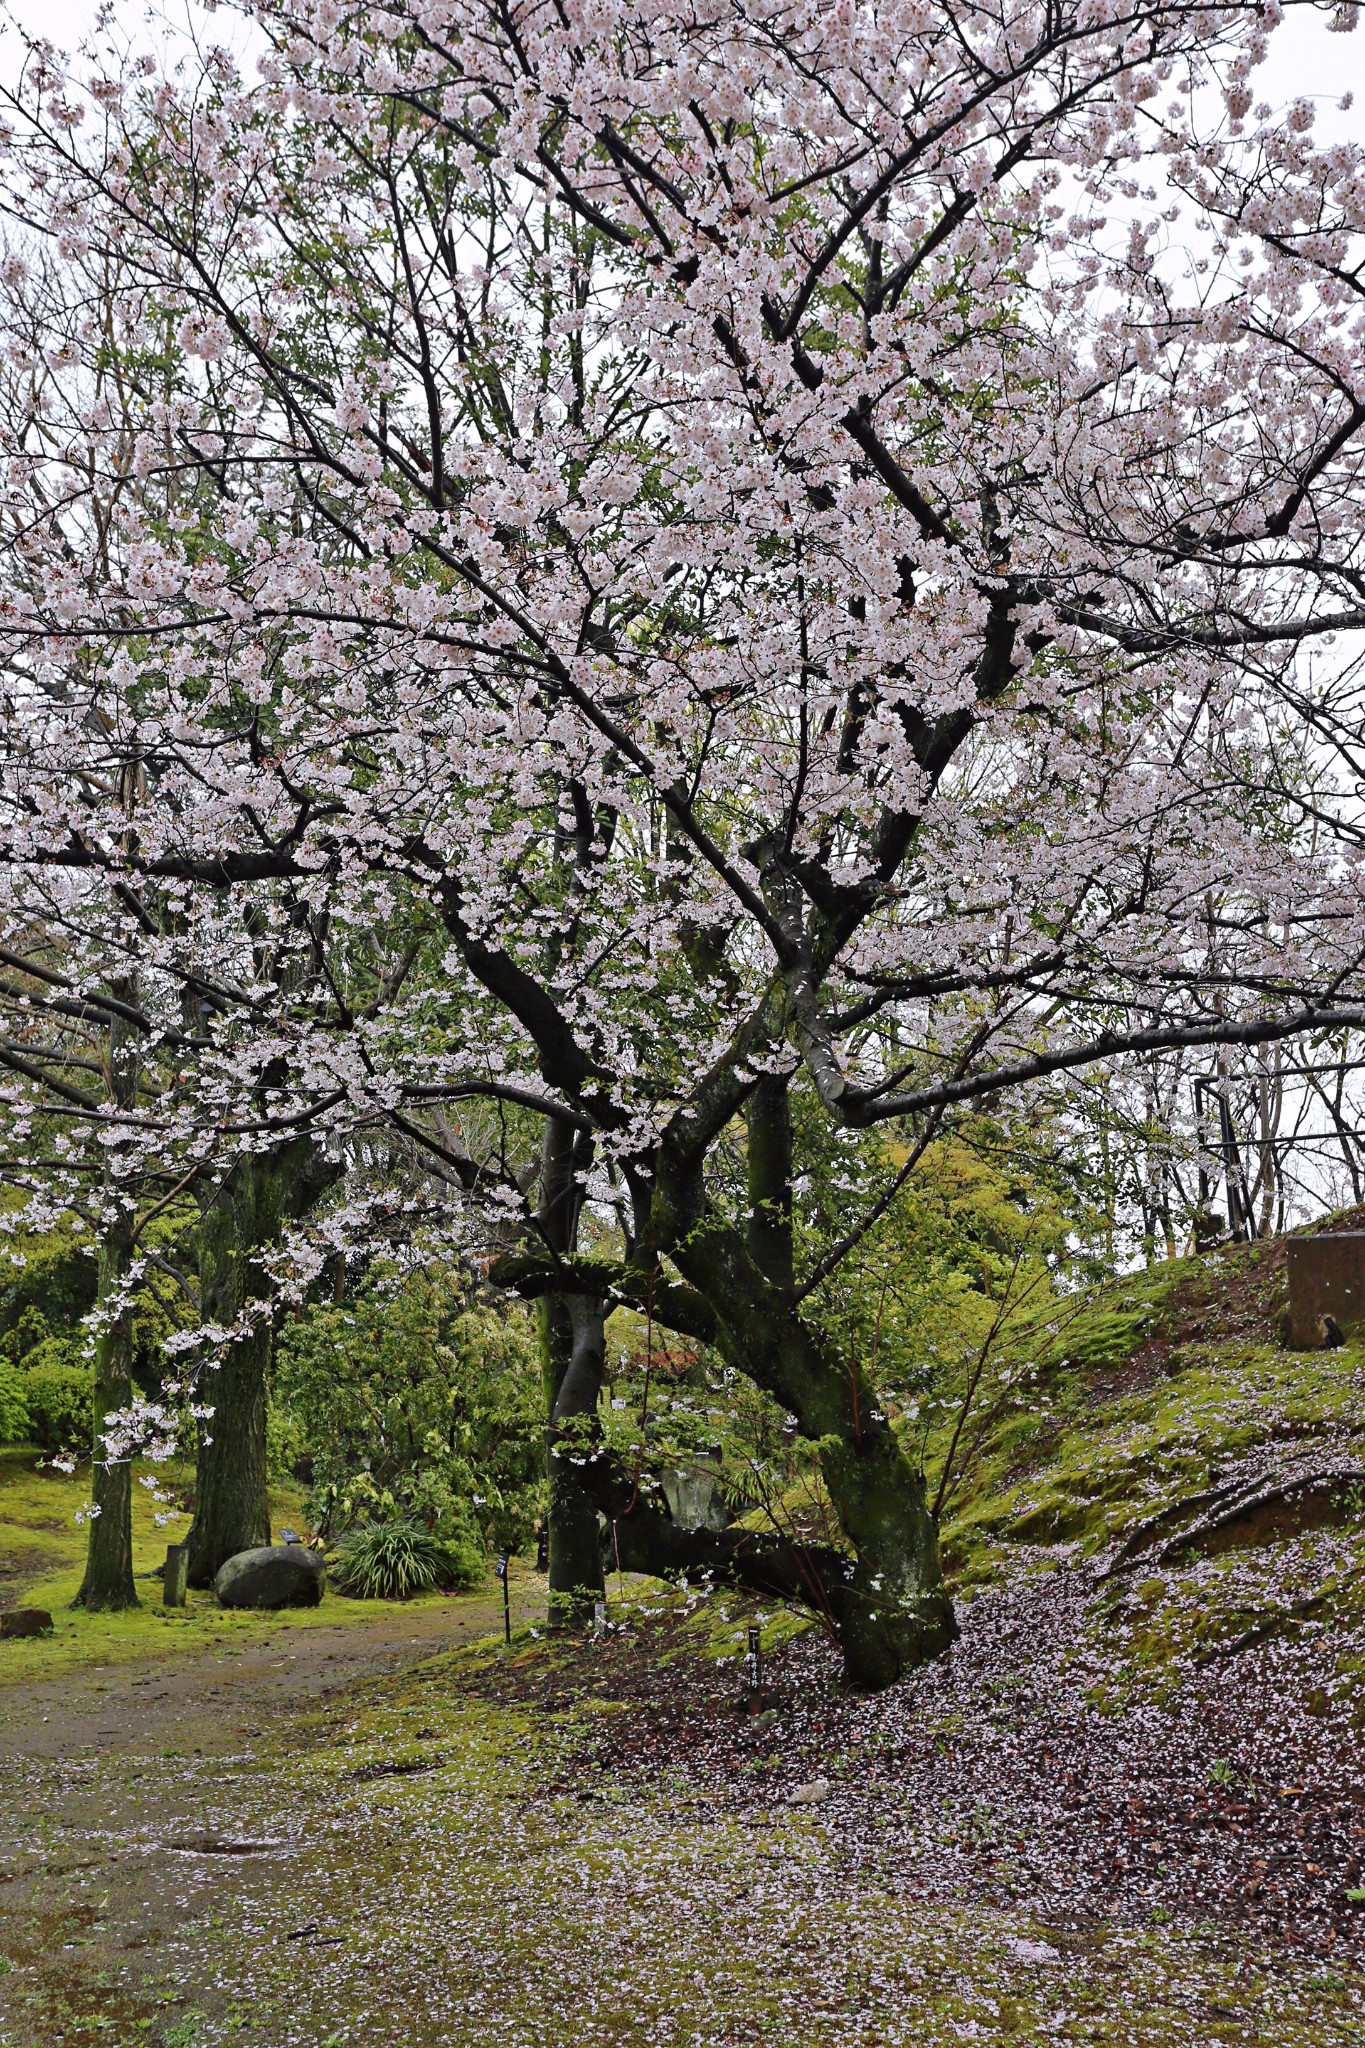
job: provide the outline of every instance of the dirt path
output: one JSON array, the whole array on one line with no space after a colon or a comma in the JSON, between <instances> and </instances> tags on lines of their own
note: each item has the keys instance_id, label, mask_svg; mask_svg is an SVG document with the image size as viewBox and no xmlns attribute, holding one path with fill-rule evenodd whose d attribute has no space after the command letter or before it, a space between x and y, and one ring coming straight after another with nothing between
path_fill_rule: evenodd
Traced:
<instances>
[{"instance_id":1,"label":"dirt path","mask_svg":"<svg viewBox=\"0 0 1365 2048\"><path fill-rule=\"evenodd\" d=\"M0 1758L57 1759L78 1752L159 1755L171 1748L186 1754L209 1756L240 1747L240 1737L260 1732L254 1725L309 1710L341 1686L410 1664L490 1633L501 1617L490 1596L451 1601L446 1610L377 1615L373 1621L279 1629L266 1641L247 1647L185 1653L174 1650L150 1663L90 1668L47 1682L0 1690Z\"/></svg>"},{"instance_id":2,"label":"dirt path","mask_svg":"<svg viewBox=\"0 0 1365 2048\"><path fill-rule=\"evenodd\" d=\"M198 1940L250 1912L253 1892L275 1888L290 1816L278 1811L261 1827L281 1754L306 1751L331 1700L399 1679L409 1668L483 1638L501 1623L500 1603L481 1595L411 1612L381 1611L361 1622L280 1624L266 1640L218 1649L172 1650L139 1663L93 1666L47 1681L0 1688L0 2048L81 2048L94 2043L189 2048L208 2038L242 2040L247 2008L214 1997L207 1970L194 1959ZM260 2048L278 2048L266 2032Z\"/></svg>"}]
</instances>

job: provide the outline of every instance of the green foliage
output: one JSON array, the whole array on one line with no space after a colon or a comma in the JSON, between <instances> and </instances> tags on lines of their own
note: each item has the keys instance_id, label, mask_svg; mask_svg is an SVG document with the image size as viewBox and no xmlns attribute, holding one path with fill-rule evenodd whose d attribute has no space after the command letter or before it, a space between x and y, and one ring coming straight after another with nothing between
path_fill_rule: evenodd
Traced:
<instances>
[{"instance_id":1,"label":"green foliage","mask_svg":"<svg viewBox=\"0 0 1365 2048\"><path fill-rule=\"evenodd\" d=\"M0 1442L15 1443L27 1441L31 1426L31 1419L28 1405L26 1376L9 1360L0 1355Z\"/></svg>"},{"instance_id":2,"label":"green foliage","mask_svg":"<svg viewBox=\"0 0 1365 2048\"><path fill-rule=\"evenodd\" d=\"M951 1454L947 1482L967 1468L1003 1416L1025 1432L1030 1385L1078 1299L1076 1282L1090 1275L1096 1220L1077 1176L1058 1167L1035 1129L1018 1142L998 1123L980 1119L928 1149L873 1223L805 1301L802 1312L821 1327L833 1352L865 1375L912 1456L926 1464L933 1498ZM726 1495L736 1512L754 1508L788 1533L828 1542L841 1540L824 1489L815 1446L793 1440L779 1406L704 1347L655 1328L633 1311L618 1311L611 1321L612 1400L605 1421L608 1438L632 1468L647 1473L696 1462L721 1447ZM831 1131L799 1087L793 1094L795 1251L798 1279L821 1265L862 1217L870 1216L908 1158L903 1143L889 1138L879 1150ZM743 1159L732 1158L730 1198L738 1215L744 1206Z\"/></svg>"},{"instance_id":3,"label":"green foliage","mask_svg":"<svg viewBox=\"0 0 1365 2048\"><path fill-rule=\"evenodd\" d=\"M447 1543L421 1524L404 1518L364 1525L347 1533L338 1543L330 1567L337 1589L353 1598L406 1599L423 1592L454 1587L467 1588L481 1583L484 1575L482 1554L467 1542Z\"/></svg>"},{"instance_id":4,"label":"green foliage","mask_svg":"<svg viewBox=\"0 0 1365 2048\"><path fill-rule=\"evenodd\" d=\"M302 1420L296 1413L280 1405L278 1399L272 1398L268 1403L266 1433L267 1470L271 1480L294 1476L302 1469L306 1469L310 1456L308 1441Z\"/></svg>"},{"instance_id":5,"label":"green foliage","mask_svg":"<svg viewBox=\"0 0 1365 2048\"><path fill-rule=\"evenodd\" d=\"M1001 1316L1051 1299L1071 1268L1088 1220L1074 1190L1039 1161L1023 1158L998 1127L983 1122L929 1148L878 1222L811 1299L811 1309L836 1347L903 1403L928 1395L975 1357ZM799 1250L814 1264L847 1230L906 1159L904 1148L889 1142L878 1159L862 1148L814 1173L796 1208Z\"/></svg>"},{"instance_id":6,"label":"green foliage","mask_svg":"<svg viewBox=\"0 0 1365 2048\"><path fill-rule=\"evenodd\" d=\"M92 1371L85 1320L96 1299L97 1267L91 1235L73 1219L41 1233L15 1226L0 1236L0 1441L32 1440L48 1450L75 1448L85 1455L91 1446L93 1426ZM133 1295L130 1312L134 1379L145 1393L156 1395L162 1380L165 1338L190 1315L163 1274L149 1273ZM169 1216L158 1219L148 1234L153 1241L174 1246L184 1222ZM0 1218L15 1205L0 1197Z\"/></svg>"},{"instance_id":7,"label":"green foliage","mask_svg":"<svg viewBox=\"0 0 1365 2048\"><path fill-rule=\"evenodd\" d=\"M7 1232L0 1242L0 1341L19 1328L26 1314L37 1317L44 1328L74 1329L94 1304L96 1292L96 1265L89 1233L73 1222L41 1233L18 1228Z\"/></svg>"},{"instance_id":8,"label":"green foliage","mask_svg":"<svg viewBox=\"0 0 1365 2048\"><path fill-rule=\"evenodd\" d=\"M277 1419L277 1452L294 1442L293 1469L311 1477L310 1516L324 1535L364 1522L415 1521L460 1549L520 1548L528 1538L539 1507L543 1468L542 1396L537 1348L529 1318L519 1309L495 1308L476 1298L458 1272L441 1270L404 1275L380 1271L346 1303L315 1306L277 1340L272 1399Z\"/></svg>"},{"instance_id":9,"label":"green foliage","mask_svg":"<svg viewBox=\"0 0 1365 2048\"><path fill-rule=\"evenodd\" d=\"M31 1440L50 1451L74 1448L84 1456L92 1442L94 1422L93 1377L90 1360L83 1356L80 1341L60 1336L47 1336L24 1356L22 1374Z\"/></svg>"}]
</instances>

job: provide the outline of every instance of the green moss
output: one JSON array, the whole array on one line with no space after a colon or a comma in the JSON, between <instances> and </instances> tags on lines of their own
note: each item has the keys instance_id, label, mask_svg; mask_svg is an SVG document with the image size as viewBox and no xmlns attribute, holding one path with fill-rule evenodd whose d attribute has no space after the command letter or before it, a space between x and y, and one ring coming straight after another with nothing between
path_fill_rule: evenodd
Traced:
<instances>
[{"instance_id":1,"label":"green moss","mask_svg":"<svg viewBox=\"0 0 1365 2048\"><path fill-rule=\"evenodd\" d=\"M942 1534L946 1567L959 1593L1078 1557L1097 1559L1113 1553L1140 1525L1167 1512L1169 1536L1177 1535L1182 1503L1217 1484L1235 1462L1259 1446L1300 1457L1320 1438L1361 1445L1365 1357L1359 1348L1303 1354L1282 1350L1270 1337L1283 1284L1281 1267L1266 1247L1251 1247L1204 1262L1180 1261L1099 1289L1068 1313L1041 1317L1011 1333L1018 1358L1035 1366L1024 1392L991 1423L945 1518ZM1338 1502L1329 1518L1338 1525L1335 1554L1310 1528L1271 1518L1241 1533L1236 1557L1184 1561L1174 1549L1160 1577L1116 1578L1093 1609L1091 1625L1117 1675L1095 1696L1097 1705L1115 1711L1137 1692L1158 1699L1171 1692L1194 1660L1215 1660L1259 1641L1353 1618L1365 1602L1365 1529L1350 1566L1340 1565L1341 1524L1351 1528L1350 1501ZM1365 1726L1365 1673L1342 1669L1337 1707ZM1282 1577L1290 1555L1291 1594L1268 1579L1263 1601L1255 1590L1260 1552Z\"/></svg>"},{"instance_id":2,"label":"green moss","mask_svg":"<svg viewBox=\"0 0 1365 2048\"><path fill-rule=\"evenodd\" d=\"M1000 1564L999 1545L1077 1543L1090 1555L1120 1540L1140 1520L1208 1484L1212 1473L1229 1459L1271 1439L1304 1440L1357 1424L1362 1389L1358 1353L1293 1354L1266 1347L1205 1348L1185 1356L1170 1375L1144 1392L1096 1404L1073 1400L1057 1410L1045 1449L1022 1475L1018 1471L1017 1417L993 1434L944 1527L945 1548L959 1576L969 1584L990 1578ZM1034 1416L1034 1442L1043 1425Z\"/></svg>"},{"instance_id":3,"label":"green moss","mask_svg":"<svg viewBox=\"0 0 1365 2048\"><path fill-rule=\"evenodd\" d=\"M596 1705L588 1696L557 1717L473 1693L469 1682L507 1654L493 1643L444 1653L406 1671L361 1681L282 1721L243 1757L215 1757L200 1777L144 1775L144 1759L109 1754L85 1794L103 1813L121 1802L159 1797L158 1834L213 1823L289 1845L266 1882L249 1880L247 1914L227 1891L202 1892L177 1925L172 1972L147 1970L148 1950L128 1947L109 1868L61 1861L31 1920L11 1911L2 1937L24 1965L0 1986L0 2037L26 2048L63 2036L76 2048L92 2048L113 2013L132 2039L160 2039L192 2013L198 2043L273 2048L285 2038L316 2048L480 2048L492 2041L561 2048L570 2014L575 2038L616 2048L741 2048L869 2041L953 2048L962 2040L1059 2048L1188 2048L1195 2041L1250 2048L1351 2048L1365 1985L1357 1973L1258 1955L1234 1937L1162 1926L1058 1931L1004 1906L925 1905L840 1857L822 1820L780 1806L731 1818L695 1801L686 1772L648 1789L582 1764ZM561 1643L518 1644L511 1661L559 1676L586 1675Z\"/></svg>"},{"instance_id":4,"label":"green moss","mask_svg":"<svg viewBox=\"0 0 1365 2048\"><path fill-rule=\"evenodd\" d=\"M401 1603L347 1600L329 1591L320 1607L273 1614L221 1609L211 1593L190 1594L184 1609L163 1609L160 1580L138 1578L141 1607L121 1613L88 1612L71 1606L84 1570L85 1533L74 1517L88 1495L88 1477L79 1472L71 1478L41 1465L35 1450L0 1451L0 1552L9 1567L7 1593L14 1603L44 1607L53 1614L54 1632L50 1637L0 1643L0 1686L52 1677L93 1664L124 1663L216 1645L239 1644L292 1628L326 1626L347 1619L444 1607L440 1594ZM154 1517L163 1510L145 1488L134 1486L134 1574L142 1575L164 1560L166 1545L185 1532L187 1516L160 1527ZM299 1489L287 1486L271 1486L271 1522L301 1522ZM160 1467L157 1477L172 1492L191 1475Z\"/></svg>"},{"instance_id":5,"label":"green moss","mask_svg":"<svg viewBox=\"0 0 1365 2048\"><path fill-rule=\"evenodd\" d=\"M1175 2048L1206 2038L1210 2005L1242 2048L1343 2048L1351 2038L1360 1980L1344 1973L1327 1986L1293 1962L1264 1966L1238 1941L1171 1930L1056 1932L1006 1909L924 1907L847 1876L831 1886L825 1828L781 1808L756 1825L689 1815L685 1783L648 1793L603 1781L562 1791L563 1746L581 1741L583 1705L566 1727L463 1694L460 1679L472 1659L464 1652L359 1688L315 1735L316 1748L284 1765L291 1809L306 1816L317 1797L333 1817L326 1850L336 1969L326 1990L299 1980L298 1961L268 1941L256 1948L254 1986L263 2003L314 2021L323 2040L349 1985L366 1989L363 2041L415 2048L472 2048L493 2037L545 2048L562 2041L565 2009L592 2015L592 2038L631 2048L665 2037L679 2043L817 2043L866 2037L900 2039L899 2019L911 2012L919 2048L943 2048L962 2039ZM583 1900L615 1901L593 1940L584 1940ZM220 1974L237 1966L223 1943L202 1944L203 1961ZM461 1999L445 2002L442 1974L457 1957ZM305 1857L293 1883L321 1895ZM422 1766L389 1775L395 1762Z\"/></svg>"}]
</instances>

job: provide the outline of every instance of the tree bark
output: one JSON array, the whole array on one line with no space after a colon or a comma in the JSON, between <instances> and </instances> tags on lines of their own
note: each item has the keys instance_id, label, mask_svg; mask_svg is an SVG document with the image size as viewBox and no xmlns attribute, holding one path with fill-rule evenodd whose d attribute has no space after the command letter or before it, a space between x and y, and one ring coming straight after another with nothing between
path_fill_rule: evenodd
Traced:
<instances>
[{"instance_id":1,"label":"tree bark","mask_svg":"<svg viewBox=\"0 0 1365 2048\"><path fill-rule=\"evenodd\" d=\"M761 1076L746 1104L749 1250L755 1264L772 1287L788 1291L794 1287L794 1257L792 1215L792 1141L788 1079L784 1076Z\"/></svg>"},{"instance_id":2,"label":"tree bark","mask_svg":"<svg viewBox=\"0 0 1365 2048\"><path fill-rule=\"evenodd\" d=\"M259 1256L278 1244L286 1222L305 1213L337 1175L306 1139L298 1139L269 1153L243 1156L202 1203L198 1238L202 1320L231 1328L242 1319L249 1303L257 1304L250 1326L231 1339L205 1377L201 1393L214 1412L203 1424L197 1463L195 1516L187 1537L189 1586L208 1587L223 1563L235 1553L267 1543L270 1536L266 1457L267 1377L273 1339L272 1284Z\"/></svg>"},{"instance_id":3,"label":"tree bark","mask_svg":"<svg viewBox=\"0 0 1365 2048\"><path fill-rule=\"evenodd\" d=\"M862 1689L877 1690L948 1648L958 1632L950 1601L943 1586L936 1526L922 1473L905 1457L862 1370L838 1358L801 1316L790 1291L772 1287L753 1260L745 1236L707 1211L696 1225L678 1233L670 1256L687 1285L661 1284L654 1298L662 1326L703 1333L732 1366L778 1398L817 1446L825 1482L855 1556L743 1531L680 1532L628 1482L623 1498L616 1467L599 1453L576 1471L576 1482L616 1525L622 1566L661 1575L677 1570L702 1571L807 1603L827 1614L840 1636L848 1680ZM556 1269L519 1255L501 1260L493 1277L527 1296L547 1301ZM639 1270L621 1267L618 1290L608 1261L581 1260L568 1268L574 1278L610 1286L619 1299L634 1300L639 1292ZM554 1295L567 1317L570 1297ZM676 1323L665 1305L683 1306Z\"/></svg>"},{"instance_id":4,"label":"tree bark","mask_svg":"<svg viewBox=\"0 0 1365 2048\"><path fill-rule=\"evenodd\" d=\"M708 1301L716 1316L716 1341L727 1362L766 1389L796 1417L802 1433L817 1444L824 1481L855 1554L837 1620L847 1679L860 1689L878 1690L949 1647L958 1629L942 1580L937 1531L922 1473L907 1460L858 1361L834 1357L819 1332L800 1315L791 1283L790 1215L791 1137L785 1086L768 1078L749 1097L749 1217L747 1238L717 1215L705 1198L695 1162L666 1162L655 1182L655 1221L664 1227L677 1271Z\"/></svg>"},{"instance_id":5,"label":"tree bark","mask_svg":"<svg viewBox=\"0 0 1365 2048\"><path fill-rule=\"evenodd\" d=\"M828 1356L819 1336L766 1285L736 1234L717 1225L694 1234L673 1254L680 1271L709 1297L717 1313L719 1347L728 1362L754 1379L796 1416L803 1435L817 1443L824 1481L855 1554L837 1619L848 1681L860 1689L879 1690L949 1647L958 1632L950 1601L943 1587L936 1525L929 1506L924 1476L905 1457L860 1366Z\"/></svg>"},{"instance_id":6,"label":"tree bark","mask_svg":"<svg viewBox=\"0 0 1365 2048\"><path fill-rule=\"evenodd\" d=\"M132 1565L131 1458L111 1456L102 1438L107 1414L129 1407L133 1387L131 1315L126 1305L117 1305L132 1261L134 1224L132 1216L122 1212L107 1229L98 1256L97 1308L109 1315L98 1327L94 1349L94 1411L91 1500L96 1511L88 1525L86 1572L72 1605L99 1610L119 1610L139 1606Z\"/></svg>"},{"instance_id":7,"label":"tree bark","mask_svg":"<svg viewBox=\"0 0 1365 2048\"><path fill-rule=\"evenodd\" d=\"M850 1683L877 1690L947 1649L958 1633L952 1606L943 1585L937 1531L923 1475L905 1456L857 1359L843 1360L801 1311L793 1281L790 1120L785 1081L766 1076L748 1097L748 1214L743 1228L726 1222L707 1201L699 1159L663 1146L641 1234L642 1253L624 1263L575 1257L572 1231L553 1244L542 1214L542 1231L553 1257L505 1256L491 1277L542 1303L548 1381L566 1416L590 1418L596 1407L603 1316L610 1299L651 1302L661 1324L697 1334L795 1415L803 1434L817 1445L823 1477L854 1555L801 1548L781 1536L680 1531L630 1484L624 1499L613 1462L597 1454L567 1472L568 1458L557 1458L562 1492L551 1491L565 1564L559 1587L579 1589L579 1617L587 1607L588 1506L607 1512L624 1566L654 1572L705 1570L764 1591L778 1589L823 1611L838 1633ZM594 1435L589 1421L574 1438L580 1459L590 1450ZM685 1284L664 1277L657 1259L665 1252ZM542 1212L553 1176L542 1176Z\"/></svg>"},{"instance_id":8,"label":"tree bark","mask_svg":"<svg viewBox=\"0 0 1365 2048\"><path fill-rule=\"evenodd\" d=\"M606 1596L596 1504L584 1482L584 1460L592 1452L605 1351L603 1304L584 1295L552 1293L540 1302L540 1336L547 1419L547 1455L549 1563L548 1622L552 1630L582 1629L591 1623L596 1603ZM572 1129L551 1120L547 1125L542 1154L537 1223L548 1246L560 1258L571 1257L575 1247L579 1207Z\"/></svg>"},{"instance_id":9,"label":"tree bark","mask_svg":"<svg viewBox=\"0 0 1365 2048\"><path fill-rule=\"evenodd\" d=\"M549 1556L549 1626L555 1630L582 1629L592 1622L595 1606L605 1595L597 1505L585 1480L585 1465L593 1456L604 1349L603 1305L581 1296L553 1296L541 1304L542 1342L549 1369L545 1378L548 1410L547 1449Z\"/></svg>"},{"instance_id":10,"label":"tree bark","mask_svg":"<svg viewBox=\"0 0 1365 2048\"><path fill-rule=\"evenodd\" d=\"M660 1577L688 1576L733 1584L767 1597L796 1601L813 1609L835 1632L843 1616L852 1559L830 1545L806 1545L779 1534L755 1531L736 1524L722 1530L680 1527L658 1501L657 1491L634 1477L614 1455L602 1452L585 1467L585 1481L608 1524L603 1552L605 1566Z\"/></svg>"}]
</instances>

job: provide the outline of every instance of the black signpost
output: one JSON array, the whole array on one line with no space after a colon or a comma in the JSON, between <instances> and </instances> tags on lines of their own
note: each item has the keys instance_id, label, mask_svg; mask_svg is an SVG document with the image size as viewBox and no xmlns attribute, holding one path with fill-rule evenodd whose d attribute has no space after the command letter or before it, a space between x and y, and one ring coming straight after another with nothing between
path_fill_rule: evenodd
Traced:
<instances>
[{"instance_id":1,"label":"black signpost","mask_svg":"<svg viewBox=\"0 0 1365 2048\"><path fill-rule=\"evenodd\" d=\"M751 1625L748 1630L747 1666L750 1691L755 1694L762 1690L761 1633L758 1626Z\"/></svg>"},{"instance_id":2,"label":"black signpost","mask_svg":"<svg viewBox=\"0 0 1365 2048\"><path fill-rule=\"evenodd\" d=\"M510 1554L504 1551L498 1554L496 1566L497 1575L503 1583L505 1641L509 1647L511 1643L510 1602L508 1567Z\"/></svg>"}]
</instances>

